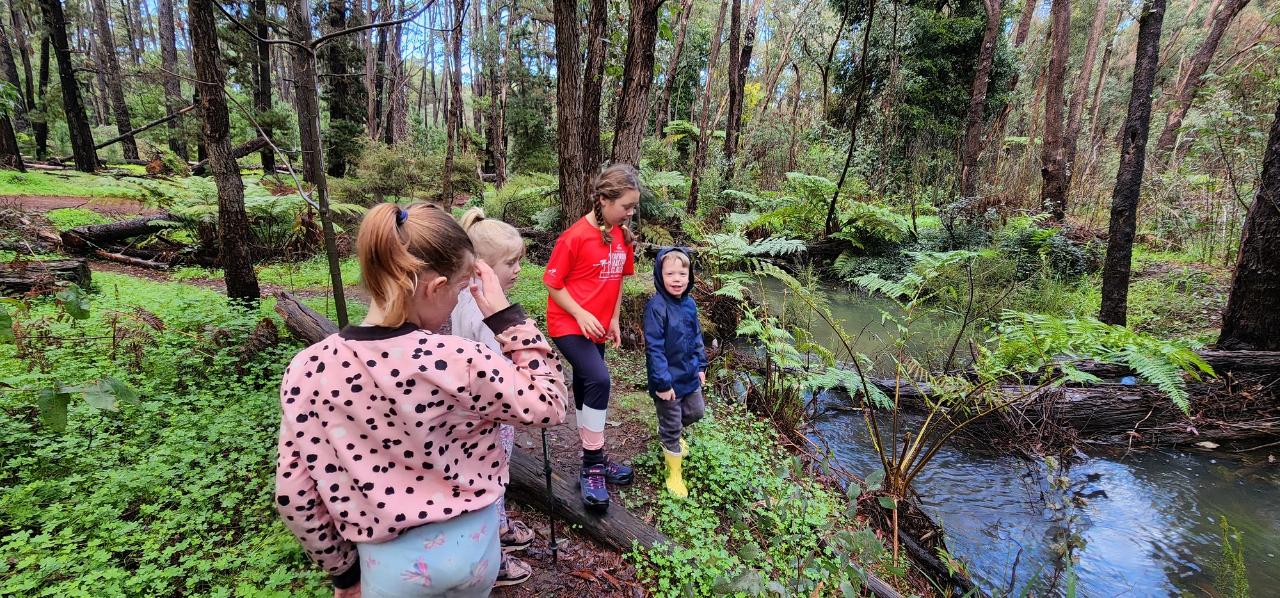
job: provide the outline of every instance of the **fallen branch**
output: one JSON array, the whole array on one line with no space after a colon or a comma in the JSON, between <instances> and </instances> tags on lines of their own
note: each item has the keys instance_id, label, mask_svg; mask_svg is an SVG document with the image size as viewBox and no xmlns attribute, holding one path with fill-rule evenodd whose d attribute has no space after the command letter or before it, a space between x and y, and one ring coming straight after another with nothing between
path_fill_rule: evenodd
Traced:
<instances>
[{"instance_id":1,"label":"fallen branch","mask_svg":"<svg viewBox=\"0 0 1280 598\"><path fill-rule=\"evenodd\" d=\"M266 138L262 137L256 137L254 139L237 146L232 149L232 158L236 160L265 149L269 144ZM194 175L204 175L208 167L208 159L196 163L192 168L190 172Z\"/></svg>"},{"instance_id":2,"label":"fallen branch","mask_svg":"<svg viewBox=\"0 0 1280 598\"><path fill-rule=\"evenodd\" d=\"M101 249L97 249L92 253L96 257L106 260L146 269L161 270L169 270L169 264L129 256L118 253L114 253Z\"/></svg>"},{"instance_id":3,"label":"fallen branch","mask_svg":"<svg viewBox=\"0 0 1280 598\"><path fill-rule=\"evenodd\" d=\"M159 232L169 226L164 222L174 218L167 211L159 214L103 224L78 227L62 232L60 236L63 246L69 250L84 252L90 252L94 249L134 237Z\"/></svg>"}]
</instances>

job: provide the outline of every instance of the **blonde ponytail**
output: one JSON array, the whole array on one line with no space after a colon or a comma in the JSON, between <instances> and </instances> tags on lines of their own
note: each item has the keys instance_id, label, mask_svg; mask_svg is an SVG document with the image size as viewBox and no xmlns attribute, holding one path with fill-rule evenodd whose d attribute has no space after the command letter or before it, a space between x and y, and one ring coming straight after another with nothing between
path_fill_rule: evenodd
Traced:
<instances>
[{"instance_id":1,"label":"blonde ponytail","mask_svg":"<svg viewBox=\"0 0 1280 598\"><path fill-rule=\"evenodd\" d=\"M403 207L390 203L375 205L368 211L361 223L357 237L356 250L361 269L362 282L374 302L382 308L386 318L379 325L394 327L404 324L410 311L419 272L429 269L442 276L453 278L461 272L473 250L469 237L451 216L433 205L418 203Z\"/></svg>"}]
</instances>

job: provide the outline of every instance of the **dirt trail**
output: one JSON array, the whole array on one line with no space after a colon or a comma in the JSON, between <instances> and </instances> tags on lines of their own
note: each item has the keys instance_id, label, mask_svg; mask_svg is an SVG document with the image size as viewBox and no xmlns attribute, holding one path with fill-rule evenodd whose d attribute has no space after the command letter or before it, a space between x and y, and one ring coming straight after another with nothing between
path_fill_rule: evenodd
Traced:
<instances>
[{"instance_id":1,"label":"dirt trail","mask_svg":"<svg viewBox=\"0 0 1280 598\"><path fill-rule=\"evenodd\" d=\"M162 211L149 207L135 200L109 197L32 196L0 196L0 203L6 204L13 203L25 210L42 214L51 210L62 208L86 208L105 215L114 217L140 215L153 215L158 214Z\"/></svg>"}]
</instances>

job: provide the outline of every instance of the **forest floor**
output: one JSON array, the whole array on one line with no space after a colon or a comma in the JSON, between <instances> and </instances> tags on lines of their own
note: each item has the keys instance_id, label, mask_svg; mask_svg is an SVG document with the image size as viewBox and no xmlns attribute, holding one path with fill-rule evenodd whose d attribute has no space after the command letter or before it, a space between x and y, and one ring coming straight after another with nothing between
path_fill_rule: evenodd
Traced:
<instances>
[{"instance_id":1,"label":"forest floor","mask_svg":"<svg viewBox=\"0 0 1280 598\"><path fill-rule=\"evenodd\" d=\"M533 577L522 585L494 590L497 596L526 597L557 595L574 595L628 598L648 594L636 576L636 568L617 551L597 544L563 525L557 525L558 556L553 560L550 548L550 521L544 513L508 502L510 517L524 521L538 534L532 547L517 555L533 567ZM640 376L623 377L607 425L607 447L610 458L628 463L655 440L656 422L651 404L644 390L643 353L622 351L609 356L617 372L640 372ZM135 200L106 197L39 196L0 196L0 204L13 205L26 212L37 215L64 208L84 208L111 219L119 219L161 213ZM214 271L208 276L184 276L181 271L161 271L89 258L91 272L110 272L158 282L180 282L223 293L225 289L224 281ZM567 423L547 431L546 435L553 468L566 477L575 477L580 466L580 447L574 410L570 408ZM331 316L331 291L327 285L300 285L259 280L263 296L269 296L281 291L293 293ZM660 479L652 472L638 468L635 483L622 492L628 493L661 492ZM363 312L368 303L368 295L357 283L345 287L345 295L353 308L353 316ZM522 429L517 436L517 445L538 455L542 452L541 434ZM641 517L652 523L652 513L638 513Z\"/></svg>"}]
</instances>

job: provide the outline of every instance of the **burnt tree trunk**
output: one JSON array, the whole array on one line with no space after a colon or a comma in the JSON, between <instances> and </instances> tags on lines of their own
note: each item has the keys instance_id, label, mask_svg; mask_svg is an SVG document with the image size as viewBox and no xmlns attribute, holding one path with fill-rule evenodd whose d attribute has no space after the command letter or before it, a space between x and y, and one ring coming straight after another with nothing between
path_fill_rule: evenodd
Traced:
<instances>
[{"instance_id":1,"label":"burnt tree trunk","mask_svg":"<svg viewBox=\"0 0 1280 598\"><path fill-rule=\"evenodd\" d=\"M102 66L105 70L105 78L110 97L115 122L118 133L125 137L121 142L124 158L134 160L139 158L136 141L129 133L133 128L124 90L124 85L113 34L109 20L109 11L105 0L93 0L94 9L93 11L99 44L99 53L103 60Z\"/></svg>"},{"instance_id":2,"label":"burnt tree trunk","mask_svg":"<svg viewBox=\"0 0 1280 598\"><path fill-rule=\"evenodd\" d=\"M687 32L689 19L693 6L693 0L683 0L680 7L676 28L676 36L673 47L671 58L664 81L663 92L657 108L657 118L654 135L660 139L665 135L666 124L671 120L671 101L678 76L680 63Z\"/></svg>"},{"instance_id":3,"label":"burnt tree trunk","mask_svg":"<svg viewBox=\"0 0 1280 598\"><path fill-rule=\"evenodd\" d=\"M21 90L26 111L30 112L37 109L34 92L34 83L29 36L35 34L28 26L24 10L13 2L10 2L10 11L16 44L23 69L24 79L25 84Z\"/></svg>"},{"instance_id":4,"label":"burnt tree trunk","mask_svg":"<svg viewBox=\"0 0 1280 598\"><path fill-rule=\"evenodd\" d=\"M269 34L266 0L252 0L252 17L257 35L255 77L253 95L254 108L260 115L272 110L271 53L271 46L267 41ZM260 157L264 175L275 174L275 157L274 150L266 146L261 152ZM269 125L263 125L261 134L268 139L272 139L272 131Z\"/></svg>"},{"instance_id":5,"label":"burnt tree trunk","mask_svg":"<svg viewBox=\"0 0 1280 598\"><path fill-rule=\"evenodd\" d=\"M1074 165L1086 97L1088 96L1097 50L1104 27L1108 10L1108 0L1097 0L1092 22L1086 43L1085 51L1077 78L1073 87L1069 105L1065 137L1065 156L1067 161L1068 187L1075 170Z\"/></svg>"},{"instance_id":6,"label":"burnt tree trunk","mask_svg":"<svg viewBox=\"0 0 1280 598\"><path fill-rule=\"evenodd\" d=\"M22 84L14 57L9 44L10 35L5 26L2 18L0 18L0 62L2 62L4 79L15 87L18 100L15 104L11 119L11 126L15 126L23 131L30 126L26 116L28 105L24 96L21 92ZM17 31L15 26L15 32L20 37L22 33Z\"/></svg>"},{"instance_id":7,"label":"burnt tree trunk","mask_svg":"<svg viewBox=\"0 0 1280 598\"><path fill-rule=\"evenodd\" d=\"M664 0L632 0L623 83L619 97L612 155L612 162L629 164L638 167L640 162L640 151L648 115L649 100L655 62L654 53L656 43L658 14Z\"/></svg>"},{"instance_id":8,"label":"burnt tree trunk","mask_svg":"<svg viewBox=\"0 0 1280 598\"><path fill-rule=\"evenodd\" d=\"M162 70L161 79L164 92L166 113L171 116L186 103L181 91L176 41L175 8L172 0L159 0L159 36ZM178 122L174 120L168 124L168 148L185 162L189 157L187 144Z\"/></svg>"},{"instance_id":9,"label":"burnt tree trunk","mask_svg":"<svg viewBox=\"0 0 1280 598\"><path fill-rule=\"evenodd\" d=\"M1169 157L1176 144L1181 125L1203 83L1202 78L1206 72L1229 25L1247 4L1249 0L1226 0L1218 6L1217 12L1211 12L1210 16L1212 20L1208 35L1187 64L1185 71L1181 74L1176 85L1173 104L1167 116L1165 126L1157 140L1155 149L1158 156Z\"/></svg>"},{"instance_id":10,"label":"burnt tree trunk","mask_svg":"<svg viewBox=\"0 0 1280 598\"><path fill-rule=\"evenodd\" d=\"M707 65L707 80L705 84L699 116L699 129L697 146L695 150L694 162L690 175L690 188L688 200L686 204L686 213L692 215L696 213L698 204L699 196L700 175L706 163L708 146L710 142L710 128L715 125L710 120L710 102L715 70L721 45L721 37L729 0L721 0L721 6L714 34L711 40L710 54Z\"/></svg>"},{"instance_id":11,"label":"burnt tree trunk","mask_svg":"<svg viewBox=\"0 0 1280 598\"><path fill-rule=\"evenodd\" d=\"M1280 257L1280 199L1280 104L1278 104L1264 156L1258 190L1253 204L1248 211L1243 229L1241 244L1218 345L1225 349L1280 350Z\"/></svg>"},{"instance_id":12,"label":"burnt tree trunk","mask_svg":"<svg viewBox=\"0 0 1280 598\"><path fill-rule=\"evenodd\" d=\"M1051 10L1051 26L1052 46L1046 77L1044 140L1041 159L1042 163L1041 171L1043 182L1041 190L1041 209L1058 222L1064 221L1066 212L1067 166L1065 152L1063 123L1065 79L1069 60L1070 38L1070 0L1053 0Z\"/></svg>"},{"instance_id":13,"label":"burnt tree trunk","mask_svg":"<svg viewBox=\"0 0 1280 598\"><path fill-rule=\"evenodd\" d=\"M603 151L601 147L601 97L606 54L605 39L605 27L608 19L607 4L605 0L590 0L588 18L586 48L586 59L583 73L582 96L582 160L588 181L593 174L599 170L603 162Z\"/></svg>"},{"instance_id":14,"label":"burnt tree trunk","mask_svg":"<svg viewBox=\"0 0 1280 598\"><path fill-rule=\"evenodd\" d=\"M10 169L25 173L26 169L16 137L16 132L9 114L0 109L0 169Z\"/></svg>"},{"instance_id":15,"label":"burnt tree trunk","mask_svg":"<svg viewBox=\"0 0 1280 598\"><path fill-rule=\"evenodd\" d=\"M42 116L33 122L33 127L35 146L35 154L37 159L42 160L46 158L48 153L48 103L46 97L46 92L49 80L49 67L51 46L49 34L41 35L41 48L39 68L39 84L38 89Z\"/></svg>"},{"instance_id":16,"label":"burnt tree trunk","mask_svg":"<svg viewBox=\"0 0 1280 598\"><path fill-rule=\"evenodd\" d=\"M66 32L65 18L63 12L61 0L39 0L58 65L61 91L63 96L64 112L67 121L76 169L85 172L93 172L98 168L91 128L81 98Z\"/></svg>"},{"instance_id":17,"label":"burnt tree trunk","mask_svg":"<svg viewBox=\"0 0 1280 598\"><path fill-rule=\"evenodd\" d=\"M983 141L982 128L984 109L994 61L995 49L1002 21L1001 0L983 0L987 17L986 24L978 57L977 67L971 89L971 96L967 112L965 134L962 142L960 184L962 197L971 198L976 196L976 173L978 160L983 150Z\"/></svg>"},{"instance_id":18,"label":"burnt tree trunk","mask_svg":"<svg viewBox=\"0 0 1280 598\"><path fill-rule=\"evenodd\" d=\"M210 158L210 165L218 191L218 226L220 254L228 298L255 304L261 296L249 249L252 233L245 210L243 197L244 187L238 165L231 154L230 126L224 90L225 74L219 60L217 33L212 0L188 0L189 23L192 41L192 52L201 100L204 139Z\"/></svg>"},{"instance_id":19,"label":"burnt tree trunk","mask_svg":"<svg viewBox=\"0 0 1280 598\"><path fill-rule=\"evenodd\" d=\"M1137 51L1130 99L1121 148L1120 162L1110 215L1108 243L1104 266L1099 319L1105 323L1122 325L1126 323L1128 285L1131 272L1132 245L1135 236L1137 209L1139 203L1147 140L1149 135L1152 94L1158 62L1159 45L1166 0L1147 0L1139 24Z\"/></svg>"},{"instance_id":20,"label":"burnt tree trunk","mask_svg":"<svg viewBox=\"0 0 1280 598\"><path fill-rule=\"evenodd\" d=\"M558 165L562 224L572 223L580 216L591 210L591 204L586 195L586 184L582 148L583 115L582 110L582 77L580 57L580 40L576 0L553 0L557 89L556 97Z\"/></svg>"},{"instance_id":21,"label":"burnt tree trunk","mask_svg":"<svg viewBox=\"0 0 1280 598\"><path fill-rule=\"evenodd\" d=\"M743 70L740 66L742 57L742 0L731 0L729 19L728 44L728 52L727 107L731 116L725 123L725 136L722 148L722 155L727 160L731 155L732 151L731 146L736 149L736 125L732 120L733 109L739 97L743 92L744 82L740 81ZM729 179L725 177L726 184Z\"/></svg>"}]
</instances>

